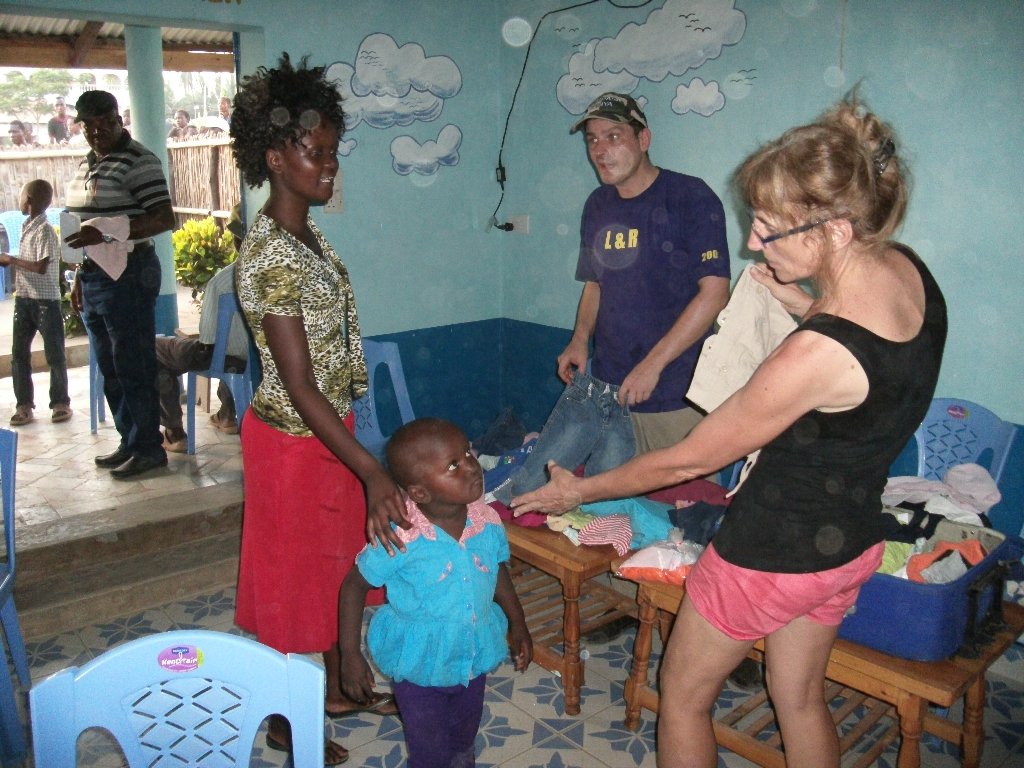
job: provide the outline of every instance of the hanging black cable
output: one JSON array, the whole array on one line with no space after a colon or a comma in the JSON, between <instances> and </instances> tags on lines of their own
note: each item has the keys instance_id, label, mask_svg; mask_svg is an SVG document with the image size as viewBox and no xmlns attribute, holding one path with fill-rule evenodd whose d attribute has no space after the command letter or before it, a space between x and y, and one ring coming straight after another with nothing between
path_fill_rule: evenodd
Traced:
<instances>
[{"instance_id":1,"label":"hanging black cable","mask_svg":"<svg viewBox=\"0 0 1024 768\"><path fill-rule=\"evenodd\" d=\"M502 159L505 142L507 136L511 115L514 109L517 96L523 81L532 46L541 25L548 16L601 2L606 2L618 8L626 9L643 7L649 4L654 0L646 0L636 5L625 4L614 0L585 0L585 1L550 11L542 15L532 32L524 57L524 61L522 67L506 118L498 155L498 160L496 170L496 179L502 189L499 201L490 218L490 223L497 228L506 231L512 231L512 223L498 224L496 215L503 201L505 189L506 174Z\"/></svg>"}]
</instances>

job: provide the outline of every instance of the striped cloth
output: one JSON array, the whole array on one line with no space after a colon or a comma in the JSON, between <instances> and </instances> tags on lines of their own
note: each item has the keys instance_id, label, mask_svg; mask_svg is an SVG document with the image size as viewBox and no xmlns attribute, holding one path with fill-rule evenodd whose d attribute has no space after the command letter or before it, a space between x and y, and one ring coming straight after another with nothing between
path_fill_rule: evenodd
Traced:
<instances>
[{"instance_id":1,"label":"striped cloth","mask_svg":"<svg viewBox=\"0 0 1024 768\"><path fill-rule=\"evenodd\" d=\"M579 531L579 544L596 545L611 544L619 555L624 555L629 551L632 538L632 530L629 517L625 515L608 515L595 518Z\"/></svg>"}]
</instances>

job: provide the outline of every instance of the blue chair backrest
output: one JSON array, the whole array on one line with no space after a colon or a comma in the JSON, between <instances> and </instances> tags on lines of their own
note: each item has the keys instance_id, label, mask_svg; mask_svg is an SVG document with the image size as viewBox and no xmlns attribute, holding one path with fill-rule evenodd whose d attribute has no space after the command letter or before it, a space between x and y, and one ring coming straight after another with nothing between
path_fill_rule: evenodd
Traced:
<instances>
[{"instance_id":1,"label":"blue chair backrest","mask_svg":"<svg viewBox=\"0 0 1024 768\"><path fill-rule=\"evenodd\" d=\"M2 225L6 233L8 241L7 251L13 255L18 255L22 228L26 217L20 211L11 210L0 212L0 225Z\"/></svg>"},{"instance_id":2,"label":"blue chair backrest","mask_svg":"<svg viewBox=\"0 0 1024 768\"><path fill-rule=\"evenodd\" d=\"M17 450L18 435L16 431L0 428L0 498L2 498L6 566L3 570L0 582L0 595L10 591L13 587L16 565L15 540L15 524L14 515L15 505Z\"/></svg>"},{"instance_id":3,"label":"blue chair backrest","mask_svg":"<svg viewBox=\"0 0 1024 768\"><path fill-rule=\"evenodd\" d=\"M177 630L138 638L106 652L81 667L69 667L36 684L30 692L32 730L35 765L50 768L73 768L76 764L76 745L80 732L92 728L105 728L120 745L129 766L249 766L254 738L263 720L273 714L283 715L290 722L295 766L323 766L325 675L323 668L298 654L285 655L249 639L225 633L200 630Z\"/></svg>"},{"instance_id":4,"label":"blue chair backrest","mask_svg":"<svg viewBox=\"0 0 1024 768\"><path fill-rule=\"evenodd\" d=\"M60 213L65 209L51 207L46 210L46 217L48 222L55 230L59 228L60 224Z\"/></svg>"},{"instance_id":5,"label":"blue chair backrest","mask_svg":"<svg viewBox=\"0 0 1024 768\"><path fill-rule=\"evenodd\" d=\"M188 437L187 454L194 455L196 448L195 414L197 403L196 381L199 375L223 381L230 389L234 403L237 422L241 423L246 410L251 403L255 388L252 362L258 355L253 355L251 337L246 333L247 341L245 351L237 357L247 357L245 371L226 370L230 335L234 323L241 323L245 327L237 296L234 292L224 292L217 297L217 309L215 338L210 365L206 370L188 371L187 433Z\"/></svg>"},{"instance_id":6,"label":"blue chair backrest","mask_svg":"<svg viewBox=\"0 0 1024 768\"><path fill-rule=\"evenodd\" d=\"M915 434L890 467L889 476L916 475L927 479L942 481L950 468L959 464L974 463L987 469L999 489L1002 499L986 513L993 528L1007 534L1024 535L1024 430L1018 425L1004 421L987 409L970 401L954 398L935 398Z\"/></svg>"},{"instance_id":7,"label":"blue chair backrest","mask_svg":"<svg viewBox=\"0 0 1024 768\"><path fill-rule=\"evenodd\" d=\"M381 398L381 392L378 388L380 369L382 365L390 377L399 422L395 428L411 421L415 418L409 395L398 347L395 342L380 342L363 338L363 345L369 377L369 386L367 394L352 403L355 414L355 436L361 445L383 462L385 445L390 435L383 432L381 407L387 400Z\"/></svg>"},{"instance_id":8,"label":"blue chair backrest","mask_svg":"<svg viewBox=\"0 0 1024 768\"><path fill-rule=\"evenodd\" d=\"M918 450L918 476L942 481L948 469L958 464L975 463L986 468L998 486L1002 476L1016 427L978 404L965 400L953 398L936 398L932 402L921 425L915 433Z\"/></svg>"},{"instance_id":9,"label":"blue chair backrest","mask_svg":"<svg viewBox=\"0 0 1024 768\"><path fill-rule=\"evenodd\" d=\"M225 361L227 354L231 326L237 316L239 322L243 322L240 307L237 296L234 292L225 292L218 297L215 341L213 354L211 359L210 370L214 371L225 372Z\"/></svg>"}]
</instances>

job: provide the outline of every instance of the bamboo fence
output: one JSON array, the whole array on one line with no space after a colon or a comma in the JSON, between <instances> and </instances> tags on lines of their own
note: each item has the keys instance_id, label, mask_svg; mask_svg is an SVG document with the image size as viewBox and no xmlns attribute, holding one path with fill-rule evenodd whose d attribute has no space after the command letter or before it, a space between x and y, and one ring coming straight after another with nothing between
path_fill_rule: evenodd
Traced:
<instances>
[{"instance_id":1,"label":"bamboo fence","mask_svg":"<svg viewBox=\"0 0 1024 768\"><path fill-rule=\"evenodd\" d=\"M211 216L225 222L231 209L240 199L240 176L232 156L230 140L227 136L206 136L200 138L168 142L168 180L178 229L188 219ZM87 147L63 147L54 149L12 150L0 151L0 211L18 210L20 190L26 181L40 178L49 181L54 189L53 208L62 208L65 203L67 187L73 179L78 166L88 151Z\"/></svg>"}]
</instances>

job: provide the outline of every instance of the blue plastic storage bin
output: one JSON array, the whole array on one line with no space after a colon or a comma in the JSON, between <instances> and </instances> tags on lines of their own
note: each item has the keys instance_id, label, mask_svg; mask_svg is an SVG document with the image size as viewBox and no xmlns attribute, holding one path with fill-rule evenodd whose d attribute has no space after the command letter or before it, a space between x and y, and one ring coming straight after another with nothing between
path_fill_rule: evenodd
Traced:
<instances>
[{"instance_id":1,"label":"blue plastic storage bin","mask_svg":"<svg viewBox=\"0 0 1024 768\"><path fill-rule=\"evenodd\" d=\"M857 602L840 627L839 637L901 658L923 661L934 661L950 657L960 649L967 635L969 623L969 589L976 582L988 575L1000 561L1019 561L1024 551L1024 540L982 528L982 542L990 552L984 559L957 580L944 584L929 584L914 582L886 574L876 573L862 586ZM995 599L1002 600L1002 580L993 581L977 596L976 621L983 621Z\"/></svg>"}]
</instances>

